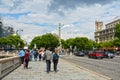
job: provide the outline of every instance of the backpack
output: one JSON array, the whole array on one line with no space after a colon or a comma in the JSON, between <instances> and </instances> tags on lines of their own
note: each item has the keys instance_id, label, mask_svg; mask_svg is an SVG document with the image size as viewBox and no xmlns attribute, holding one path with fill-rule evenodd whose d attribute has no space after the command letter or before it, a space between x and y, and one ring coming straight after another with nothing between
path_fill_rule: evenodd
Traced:
<instances>
[{"instance_id":1,"label":"backpack","mask_svg":"<svg viewBox=\"0 0 120 80\"><path fill-rule=\"evenodd\" d=\"M38 57L36 56L38 56L38 52L36 51L34 51L34 56Z\"/></svg>"},{"instance_id":2,"label":"backpack","mask_svg":"<svg viewBox=\"0 0 120 80\"><path fill-rule=\"evenodd\" d=\"M59 57L58 54L54 54L53 56L53 60L58 60Z\"/></svg>"},{"instance_id":3,"label":"backpack","mask_svg":"<svg viewBox=\"0 0 120 80\"><path fill-rule=\"evenodd\" d=\"M46 54L44 52L43 59L44 60L46 60Z\"/></svg>"}]
</instances>

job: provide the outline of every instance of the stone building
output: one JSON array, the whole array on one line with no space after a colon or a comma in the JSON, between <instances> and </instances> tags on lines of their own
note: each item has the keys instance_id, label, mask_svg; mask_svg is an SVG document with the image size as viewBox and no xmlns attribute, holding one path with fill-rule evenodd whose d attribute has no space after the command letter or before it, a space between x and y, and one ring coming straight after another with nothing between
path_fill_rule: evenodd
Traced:
<instances>
[{"instance_id":1,"label":"stone building","mask_svg":"<svg viewBox=\"0 0 120 80\"><path fill-rule=\"evenodd\" d=\"M13 27L9 26L5 26L3 23L1 16L0 18L0 38L3 37L7 37L9 35L14 33L14 31Z\"/></svg>"},{"instance_id":2,"label":"stone building","mask_svg":"<svg viewBox=\"0 0 120 80\"><path fill-rule=\"evenodd\" d=\"M0 18L0 37L2 37L3 31L3 25L1 17Z\"/></svg>"},{"instance_id":3,"label":"stone building","mask_svg":"<svg viewBox=\"0 0 120 80\"><path fill-rule=\"evenodd\" d=\"M95 29L94 36L95 40L97 43L102 42L108 41L115 38L114 36L115 34L115 26L116 24L120 24L120 17L118 17L116 18L110 22L106 24L105 25L105 29L103 29L103 22L101 21L95 21Z\"/></svg>"}]
</instances>

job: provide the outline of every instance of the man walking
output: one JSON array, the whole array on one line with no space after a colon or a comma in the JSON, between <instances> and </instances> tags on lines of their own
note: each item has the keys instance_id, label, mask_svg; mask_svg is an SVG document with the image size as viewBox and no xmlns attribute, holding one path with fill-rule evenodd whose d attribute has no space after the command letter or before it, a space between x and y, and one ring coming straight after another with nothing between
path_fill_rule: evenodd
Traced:
<instances>
[{"instance_id":1,"label":"man walking","mask_svg":"<svg viewBox=\"0 0 120 80\"><path fill-rule=\"evenodd\" d=\"M36 49L34 49L34 61L37 61L38 55L38 50Z\"/></svg>"},{"instance_id":2,"label":"man walking","mask_svg":"<svg viewBox=\"0 0 120 80\"><path fill-rule=\"evenodd\" d=\"M32 50L34 49L30 50L30 61L34 60L32 59L34 54L34 50Z\"/></svg>"},{"instance_id":3,"label":"man walking","mask_svg":"<svg viewBox=\"0 0 120 80\"><path fill-rule=\"evenodd\" d=\"M57 72L57 68L58 62L60 55L59 54L59 50L57 49L55 49L55 51L52 55L53 63L54 67L54 71Z\"/></svg>"},{"instance_id":4,"label":"man walking","mask_svg":"<svg viewBox=\"0 0 120 80\"><path fill-rule=\"evenodd\" d=\"M21 64L23 65L25 53L22 48L19 53L21 60Z\"/></svg>"},{"instance_id":5,"label":"man walking","mask_svg":"<svg viewBox=\"0 0 120 80\"><path fill-rule=\"evenodd\" d=\"M49 73L51 68L51 64L52 56L52 51L51 53L50 48L47 48L44 55L45 55L46 65L47 73Z\"/></svg>"}]
</instances>

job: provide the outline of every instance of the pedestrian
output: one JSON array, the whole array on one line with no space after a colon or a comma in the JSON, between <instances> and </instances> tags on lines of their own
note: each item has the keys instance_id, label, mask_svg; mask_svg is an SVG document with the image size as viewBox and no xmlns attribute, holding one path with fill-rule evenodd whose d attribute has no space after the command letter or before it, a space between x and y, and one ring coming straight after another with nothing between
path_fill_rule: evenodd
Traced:
<instances>
[{"instance_id":1,"label":"pedestrian","mask_svg":"<svg viewBox=\"0 0 120 80\"><path fill-rule=\"evenodd\" d=\"M51 69L51 65L52 55L52 51L51 53L50 48L47 48L44 54L46 62L46 67L47 73L49 73Z\"/></svg>"},{"instance_id":2,"label":"pedestrian","mask_svg":"<svg viewBox=\"0 0 120 80\"><path fill-rule=\"evenodd\" d=\"M41 61L41 59L42 49L38 50L39 61Z\"/></svg>"},{"instance_id":3,"label":"pedestrian","mask_svg":"<svg viewBox=\"0 0 120 80\"><path fill-rule=\"evenodd\" d=\"M34 49L34 61L37 61L38 55L38 50L36 49Z\"/></svg>"},{"instance_id":4,"label":"pedestrian","mask_svg":"<svg viewBox=\"0 0 120 80\"><path fill-rule=\"evenodd\" d=\"M19 53L21 61L22 66L23 65L25 53L23 49L21 49Z\"/></svg>"},{"instance_id":5,"label":"pedestrian","mask_svg":"<svg viewBox=\"0 0 120 80\"><path fill-rule=\"evenodd\" d=\"M55 49L55 51L52 55L53 67L55 72L57 72L57 67L60 55L59 54L59 50L57 49Z\"/></svg>"},{"instance_id":6,"label":"pedestrian","mask_svg":"<svg viewBox=\"0 0 120 80\"><path fill-rule=\"evenodd\" d=\"M42 60L40 59L44 60L44 48L41 48L39 51L39 56L40 54L39 59Z\"/></svg>"},{"instance_id":7,"label":"pedestrian","mask_svg":"<svg viewBox=\"0 0 120 80\"><path fill-rule=\"evenodd\" d=\"M30 50L30 60L31 62L33 57L34 51L33 50L34 49Z\"/></svg>"},{"instance_id":8,"label":"pedestrian","mask_svg":"<svg viewBox=\"0 0 120 80\"><path fill-rule=\"evenodd\" d=\"M28 68L29 60L30 54L29 50L27 50L25 51L24 62L25 63L24 66L27 70Z\"/></svg>"}]
</instances>

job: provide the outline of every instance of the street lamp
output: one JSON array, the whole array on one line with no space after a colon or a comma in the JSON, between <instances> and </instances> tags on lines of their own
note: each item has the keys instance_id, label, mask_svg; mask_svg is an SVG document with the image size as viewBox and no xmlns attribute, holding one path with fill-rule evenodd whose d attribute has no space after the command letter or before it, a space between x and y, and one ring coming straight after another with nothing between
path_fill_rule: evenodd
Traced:
<instances>
[{"instance_id":1,"label":"street lamp","mask_svg":"<svg viewBox=\"0 0 120 80\"><path fill-rule=\"evenodd\" d=\"M36 44L34 44L34 49L36 49Z\"/></svg>"},{"instance_id":2,"label":"street lamp","mask_svg":"<svg viewBox=\"0 0 120 80\"><path fill-rule=\"evenodd\" d=\"M23 32L23 29L20 29L16 31L16 34L20 36L21 38L21 32Z\"/></svg>"},{"instance_id":3,"label":"street lamp","mask_svg":"<svg viewBox=\"0 0 120 80\"><path fill-rule=\"evenodd\" d=\"M60 49L60 53L61 51L62 46L61 43L61 23L59 23L59 27L57 28L59 28L58 33L59 31L59 37Z\"/></svg>"},{"instance_id":4,"label":"street lamp","mask_svg":"<svg viewBox=\"0 0 120 80\"><path fill-rule=\"evenodd\" d=\"M18 51L20 47L20 43L18 43Z\"/></svg>"}]
</instances>

